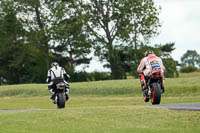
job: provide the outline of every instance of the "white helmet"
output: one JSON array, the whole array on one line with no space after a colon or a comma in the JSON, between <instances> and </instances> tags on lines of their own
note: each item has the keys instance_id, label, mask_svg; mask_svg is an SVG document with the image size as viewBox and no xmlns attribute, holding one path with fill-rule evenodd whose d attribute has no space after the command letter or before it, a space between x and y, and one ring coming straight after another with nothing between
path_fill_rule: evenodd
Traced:
<instances>
[{"instance_id":1,"label":"white helmet","mask_svg":"<svg viewBox=\"0 0 200 133\"><path fill-rule=\"evenodd\" d=\"M56 62L53 62L51 65L51 67L55 66L56 67L60 65Z\"/></svg>"}]
</instances>

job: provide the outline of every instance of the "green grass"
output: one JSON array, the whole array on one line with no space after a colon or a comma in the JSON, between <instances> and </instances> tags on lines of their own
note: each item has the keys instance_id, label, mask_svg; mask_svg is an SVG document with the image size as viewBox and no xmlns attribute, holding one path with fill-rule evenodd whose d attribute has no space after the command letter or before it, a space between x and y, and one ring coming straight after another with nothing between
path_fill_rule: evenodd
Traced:
<instances>
[{"instance_id":1,"label":"green grass","mask_svg":"<svg viewBox=\"0 0 200 133\"><path fill-rule=\"evenodd\" d=\"M32 84L16 85L0 86L0 110L25 109L43 109L38 111L10 112L0 112L0 133L62 133L66 132L73 133L145 133L200 133L200 112L196 111L180 111L157 108L151 108L143 106L152 104L150 103L145 103L143 100L138 79L132 79L130 80L116 80L92 82L74 83L70 83L71 87L71 94L70 99L67 103L66 108L58 110L49 98L49 94L46 84ZM198 76L192 78L188 78L166 79L166 93L162 97L161 104L178 103L200 102L200 84Z\"/></svg>"},{"instance_id":2,"label":"green grass","mask_svg":"<svg viewBox=\"0 0 200 133\"><path fill-rule=\"evenodd\" d=\"M0 97L4 97L17 96L23 96L21 97L28 96L44 96L49 94L47 90L47 85L43 84L25 84L21 85L10 85L0 86Z\"/></svg>"},{"instance_id":3,"label":"green grass","mask_svg":"<svg viewBox=\"0 0 200 133\"><path fill-rule=\"evenodd\" d=\"M39 108L45 110L37 111L13 112L8 112L0 113L0 132L5 133L61 133L65 132L74 133L131 133L135 132L144 133L148 132L153 133L199 133L200 129L199 125L200 123L200 112L179 111L165 109L151 108L145 107L143 106L151 103L144 103L141 97L127 97L129 96L109 97L83 97L77 96L71 97L70 101L67 104L67 108L61 110L57 110L55 106L50 103L49 97L43 96L45 97L28 97L24 98L20 97L14 97L0 98L0 109L11 109L34 108ZM200 97L184 97L180 98L174 97L163 97L163 103L167 103L181 101L183 102L188 101L199 101Z\"/></svg>"},{"instance_id":4,"label":"green grass","mask_svg":"<svg viewBox=\"0 0 200 133\"><path fill-rule=\"evenodd\" d=\"M196 77L200 77L200 72L192 72L190 73L179 73L179 77L182 78Z\"/></svg>"},{"instance_id":5,"label":"green grass","mask_svg":"<svg viewBox=\"0 0 200 133\"><path fill-rule=\"evenodd\" d=\"M104 96L129 95L127 96L140 96L141 94L141 90L140 86L139 79L132 79L130 80L112 80L106 81L86 82L74 83L70 83L71 87L71 95L74 96ZM166 91L164 95L167 96L185 96L183 95L192 96L196 96L200 95L200 78L198 77L192 77L190 78L178 78L166 79L165 84L165 89ZM0 86L0 97L17 96L48 96L49 94L47 87L47 84L26 84L24 85L18 85Z\"/></svg>"}]
</instances>

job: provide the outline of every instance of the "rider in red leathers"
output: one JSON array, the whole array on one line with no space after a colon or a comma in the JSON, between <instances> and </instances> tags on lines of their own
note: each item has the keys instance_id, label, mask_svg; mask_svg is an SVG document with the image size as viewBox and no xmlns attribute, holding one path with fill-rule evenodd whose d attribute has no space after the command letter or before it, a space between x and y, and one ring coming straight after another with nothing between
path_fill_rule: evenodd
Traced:
<instances>
[{"instance_id":1,"label":"rider in red leathers","mask_svg":"<svg viewBox=\"0 0 200 133\"><path fill-rule=\"evenodd\" d=\"M142 90L143 92L146 88L146 78L147 80L153 70L158 69L160 70L162 76L162 80L161 89L163 94L164 92L164 79L165 81L164 74L165 68L161 59L161 58L156 56L153 51L149 50L148 49L145 53L145 57L141 60L140 65L138 67L137 71L140 75L141 83Z\"/></svg>"}]
</instances>

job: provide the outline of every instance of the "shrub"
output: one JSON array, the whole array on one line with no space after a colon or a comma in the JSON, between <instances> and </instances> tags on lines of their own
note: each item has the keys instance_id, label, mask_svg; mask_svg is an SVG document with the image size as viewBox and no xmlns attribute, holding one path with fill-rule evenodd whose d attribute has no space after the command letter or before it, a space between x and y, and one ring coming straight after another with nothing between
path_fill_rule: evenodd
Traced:
<instances>
[{"instance_id":1,"label":"shrub","mask_svg":"<svg viewBox=\"0 0 200 133\"><path fill-rule=\"evenodd\" d=\"M69 81L74 82L81 82L90 81L91 79L90 75L86 72L75 72L71 74L70 73L70 77Z\"/></svg>"},{"instance_id":2,"label":"shrub","mask_svg":"<svg viewBox=\"0 0 200 133\"><path fill-rule=\"evenodd\" d=\"M70 74L70 78L69 81L74 82L79 82L92 81L107 80L111 79L111 77L109 73L103 72L96 72L88 73L84 71L80 72L75 72Z\"/></svg>"},{"instance_id":3,"label":"shrub","mask_svg":"<svg viewBox=\"0 0 200 133\"><path fill-rule=\"evenodd\" d=\"M198 70L196 67L192 66L185 66L181 68L180 71L180 72L185 73L189 73L194 72Z\"/></svg>"},{"instance_id":4,"label":"shrub","mask_svg":"<svg viewBox=\"0 0 200 133\"><path fill-rule=\"evenodd\" d=\"M90 73L90 74L93 79L93 80L97 81L102 80L107 80L111 79L111 77L109 73L105 72L94 72Z\"/></svg>"}]
</instances>

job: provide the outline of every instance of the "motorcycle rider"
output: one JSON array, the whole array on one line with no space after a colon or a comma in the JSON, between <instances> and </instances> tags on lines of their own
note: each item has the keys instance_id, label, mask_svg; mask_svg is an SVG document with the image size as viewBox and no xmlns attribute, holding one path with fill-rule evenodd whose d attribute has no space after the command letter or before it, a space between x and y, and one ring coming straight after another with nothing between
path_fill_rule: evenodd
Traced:
<instances>
[{"instance_id":1,"label":"motorcycle rider","mask_svg":"<svg viewBox=\"0 0 200 133\"><path fill-rule=\"evenodd\" d=\"M68 100L69 96L69 85L66 81L70 78L68 74L66 72L64 68L60 67L58 63L57 62L53 62L51 65L51 67L48 71L47 78L48 85L48 89L51 95L51 99L52 99L54 103L55 96L55 92L54 90L56 89L56 85L61 82L64 82L66 86L66 101Z\"/></svg>"},{"instance_id":2,"label":"motorcycle rider","mask_svg":"<svg viewBox=\"0 0 200 133\"><path fill-rule=\"evenodd\" d=\"M146 88L146 82L148 78L152 72L152 71L156 69L159 70L160 70L162 78L161 89L161 90L163 94L165 90L164 89L164 79L165 81L164 74L165 68L161 59L161 58L156 56L152 50L147 50L145 53L145 57L141 60L140 65L138 67L137 71L140 75L140 80L143 93Z\"/></svg>"}]
</instances>

